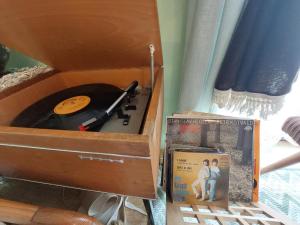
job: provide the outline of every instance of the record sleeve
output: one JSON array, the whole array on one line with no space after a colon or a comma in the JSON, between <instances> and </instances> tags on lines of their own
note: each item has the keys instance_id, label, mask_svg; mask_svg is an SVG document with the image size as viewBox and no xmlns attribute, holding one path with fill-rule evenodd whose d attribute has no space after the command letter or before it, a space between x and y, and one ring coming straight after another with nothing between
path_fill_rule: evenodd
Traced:
<instances>
[{"instance_id":1,"label":"record sleeve","mask_svg":"<svg viewBox=\"0 0 300 225\"><path fill-rule=\"evenodd\" d=\"M224 208L228 208L228 197L229 179L230 159L228 154L212 153L188 152L175 150L173 153L173 171L172 194L172 199L175 203L198 204L209 206L215 206Z\"/></svg>"},{"instance_id":2,"label":"record sleeve","mask_svg":"<svg viewBox=\"0 0 300 225\"><path fill-rule=\"evenodd\" d=\"M167 193L169 193L170 183L168 182L168 178L172 174L168 174L170 170L166 167L170 167L170 156L173 145L186 145L193 146L210 147L219 149L224 153L229 154L231 158L231 164L229 188L229 201L251 202L253 198L254 160L254 148L253 144L254 128L254 120L249 120L225 117L208 117L181 115L180 117L176 116L167 118L167 130L166 153L165 158L167 162L165 169Z\"/></svg>"}]
</instances>

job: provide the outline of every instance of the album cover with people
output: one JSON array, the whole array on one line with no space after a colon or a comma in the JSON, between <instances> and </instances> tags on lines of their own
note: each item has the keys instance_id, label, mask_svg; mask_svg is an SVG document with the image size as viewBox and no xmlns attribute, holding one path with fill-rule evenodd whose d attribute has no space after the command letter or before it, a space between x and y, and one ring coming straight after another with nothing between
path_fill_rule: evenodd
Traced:
<instances>
[{"instance_id":1,"label":"album cover with people","mask_svg":"<svg viewBox=\"0 0 300 225\"><path fill-rule=\"evenodd\" d=\"M172 199L174 203L182 203L193 204L210 205L227 208L228 206L229 171L230 165L230 157L228 154L212 153L184 152L186 151L175 150L173 153L173 172Z\"/></svg>"},{"instance_id":2,"label":"album cover with people","mask_svg":"<svg viewBox=\"0 0 300 225\"><path fill-rule=\"evenodd\" d=\"M173 149L178 149L183 147L193 149L202 147L218 149L219 152L230 155L231 163L229 187L229 201L245 202L248 203L252 201L252 197L254 178L254 148L253 144L254 128L254 120L250 120L244 119L200 116L196 117L188 115L181 115L183 116L169 117L167 119L166 152L165 153L165 174L166 189L168 194L170 195L172 184L172 170L173 166L171 166ZM201 152L200 148L197 152Z\"/></svg>"}]
</instances>

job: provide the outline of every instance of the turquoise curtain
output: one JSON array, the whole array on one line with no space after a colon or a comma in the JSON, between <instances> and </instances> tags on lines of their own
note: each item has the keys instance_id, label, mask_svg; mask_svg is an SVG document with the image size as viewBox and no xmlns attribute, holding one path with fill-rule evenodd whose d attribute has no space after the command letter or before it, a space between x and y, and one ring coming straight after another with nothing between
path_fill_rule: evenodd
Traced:
<instances>
[{"instance_id":1,"label":"turquoise curtain","mask_svg":"<svg viewBox=\"0 0 300 225\"><path fill-rule=\"evenodd\" d=\"M214 84L221 64L230 41L231 37L244 4L244 0L189 0L188 3L187 23L184 58L182 70L182 76L179 100L179 111L199 111L208 112L210 108Z\"/></svg>"}]
</instances>

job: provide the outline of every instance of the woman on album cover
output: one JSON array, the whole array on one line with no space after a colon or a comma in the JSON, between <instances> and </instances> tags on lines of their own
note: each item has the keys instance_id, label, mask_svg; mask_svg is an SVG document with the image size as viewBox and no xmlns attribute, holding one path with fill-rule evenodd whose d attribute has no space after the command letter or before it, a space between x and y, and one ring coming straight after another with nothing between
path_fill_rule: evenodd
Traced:
<instances>
[{"instance_id":1,"label":"woman on album cover","mask_svg":"<svg viewBox=\"0 0 300 225\"><path fill-rule=\"evenodd\" d=\"M209 161L210 160L207 159L203 160L203 164L201 168L198 173L198 178L193 182L192 187L194 194L195 192L196 198L198 198L200 197L200 193L196 190L196 186L199 184L200 184L201 190L201 201L204 201L206 196L207 190L208 180L210 176Z\"/></svg>"}]
</instances>

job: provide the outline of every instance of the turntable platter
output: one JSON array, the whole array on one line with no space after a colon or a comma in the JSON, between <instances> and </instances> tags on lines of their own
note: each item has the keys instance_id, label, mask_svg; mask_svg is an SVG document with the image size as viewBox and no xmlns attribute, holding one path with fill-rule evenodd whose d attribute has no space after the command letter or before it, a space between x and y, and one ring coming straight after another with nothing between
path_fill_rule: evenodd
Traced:
<instances>
[{"instance_id":1,"label":"turntable platter","mask_svg":"<svg viewBox=\"0 0 300 225\"><path fill-rule=\"evenodd\" d=\"M62 91L55 93L40 100L27 108L16 117L11 124L12 126L23 127L53 129L68 130L77 130L80 125L91 118L96 117L105 111L124 91L112 85L106 84L87 84L66 89Z\"/></svg>"}]
</instances>

